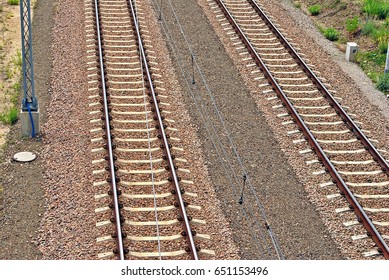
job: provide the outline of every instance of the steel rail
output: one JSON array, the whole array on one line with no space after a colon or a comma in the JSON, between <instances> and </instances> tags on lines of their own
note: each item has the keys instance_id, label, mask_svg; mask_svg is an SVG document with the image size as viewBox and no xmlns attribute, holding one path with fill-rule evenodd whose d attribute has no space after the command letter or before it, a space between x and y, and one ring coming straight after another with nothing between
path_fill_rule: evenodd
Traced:
<instances>
[{"instance_id":1,"label":"steel rail","mask_svg":"<svg viewBox=\"0 0 389 280\"><path fill-rule=\"evenodd\" d=\"M121 222L121 218L119 205L118 190L116 182L116 178L113 152L110 123L110 117L108 105L108 101L106 87L104 69L103 58L102 43L100 31L100 27L98 5L98 0L94 0L95 4L96 27L98 44L99 58L101 77L101 85L103 101L106 135L107 146L109 161L110 182L113 199L114 213L115 224L117 239L116 237L117 244L117 248L118 256L120 260L124 260L125 258L122 230Z\"/></svg>"},{"instance_id":2,"label":"steel rail","mask_svg":"<svg viewBox=\"0 0 389 280\"><path fill-rule=\"evenodd\" d=\"M389 174L389 165L388 163L371 142L364 134L357 125L345 111L328 90L325 86L314 73L298 54L292 46L281 33L275 25L271 21L255 1L251 0L247 0L250 4L264 21L273 33L281 42L297 63L302 69L309 77L312 81L325 96L324 96L330 104L336 111L340 116L345 123L349 126L352 131L367 149L371 154L373 158L381 167L383 171Z\"/></svg>"},{"instance_id":3,"label":"steel rail","mask_svg":"<svg viewBox=\"0 0 389 280\"><path fill-rule=\"evenodd\" d=\"M170 151L171 146L168 141L168 137L165 132L165 128L163 122L163 118L160 113L161 111L158 106L159 100L157 99L149 68L147 58L144 50L140 31L138 23L137 17L132 0L128 0L130 7L133 21L139 45L139 50L142 58L144 70L144 74L146 75L148 84L152 99L152 103L155 108L155 117L158 123L157 128L159 132L160 137L163 143L161 146L165 151L165 158L168 162L168 166L171 178L170 176L169 180L173 183L175 188L174 193L178 201L179 207L181 213L181 217L184 223L185 231L184 235L186 238L189 245L190 254L194 260L198 260L197 248L194 243L194 239L190 225L189 219L185 207L186 203L184 201L182 197L182 190L179 184L180 179L178 177L176 173L176 168L173 161L173 157Z\"/></svg>"},{"instance_id":4,"label":"steel rail","mask_svg":"<svg viewBox=\"0 0 389 280\"><path fill-rule=\"evenodd\" d=\"M325 167L326 171L329 172L333 180L333 183L337 185L341 193L350 204L357 216L358 221L362 223L365 228L378 247L379 252L382 253L385 259L389 259L389 248L378 231L346 184L329 159L307 126L285 94L256 51L227 8L221 0L215 0L230 23L233 27L253 58L271 85L273 89L281 100L283 104L291 115L294 121L298 126L300 131L303 133L305 138L319 157L319 159ZM349 118L342 108L341 108L344 114ZM265 18L273 25L267 17ZM339 104L334 100L337 105Z\"/></svg>"}]
</instances>

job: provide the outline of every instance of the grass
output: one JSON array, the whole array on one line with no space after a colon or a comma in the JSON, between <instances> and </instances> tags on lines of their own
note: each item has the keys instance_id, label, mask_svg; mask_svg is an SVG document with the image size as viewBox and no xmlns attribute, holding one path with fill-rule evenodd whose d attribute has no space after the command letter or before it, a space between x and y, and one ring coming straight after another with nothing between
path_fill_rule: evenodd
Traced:
<instances>
[{"instance_id":1,"label":"grass","mask_svg":"<svg viewBox=\"0 0 389 280\"><path fill-rule=\"evenodd\" d=\"M346 29L348 32L353 34L358 30L359 26L359 18L357 17L355 17L351 19L347 19L346 22Z\"/></svg>"},{"instance_id":2,"label":"grass","mask_svg":"<svg viewBox=\"0 0 389 280\"><path fill-rule=\"evenodd\" d=\"M17 50L17 54L13 58L12 60L15 65L20 68L22 67L22 58L20 50Z\"/></svg>"},{"instance_id":3,"label":"grass","mask_svg":"<svg viewBox=\"0 0 389 280\"><path fill-rule=\"evenodd\" d=\"M21 88L21 82L19 81L13 84L12 88L8 89L7 92L9 92L11 96L10 95L11 106L8 108L2 113L0 113L0 120L3 124L12 125L16 123L18 119L18 113L19 95Z\"/></svg>"},{"instance_id":4,"label":"grass","mask_svg":"<svg viewBox=\"0 0 389 280\"><path fill-rule=\"evenodd\" d=\"M15 15L11 12L9 12L6 14L6 18L9 19L13 18L14 16Z\"/></svg>"},{"instance_id":5,"label":"grass","mask_svg":"<svg viewBox=\"0 0 389 280\"><path fill-rule=\"evenodd\" d=\"M19 0L7 0L7 3L10 5L19 5Z\"/></svg>"},{"instance_id":6,"label":"grass","mask_svg":"<svg viewBox=\"0 0 389 280\"><path fill-rule=\"evenodd\" d=\"M298 9L301 9L301 3L299 2L294 2L294 7Z\"/></svg>"},{"instance_id":7,"label":"grass","mask_svg":"<svg viewBox=\"0 0 389 280\"><path fill-rule=\"evenodd\" d=\"M8 80L12 79L12 78L14 74L14 72L12 68L8 63L5 68L6 77Z\"/></svg>"},{"instance_id":8,"label":"grass","mask_svg":"<svg viewBox=\"0 0 389 280\"><path fill-rule=\"evenodd\" d=\"M389 73L385 74L384 74L378 78L377 87L380 91L387 93L389 93Z\"/></svg>"},{"instance_id":9,"label":"grass","mask_svg":"<svg viewBox=\"0 0 389 280\"><path fill-rule=\"evenodd\" d=\"M375 17L381 20L387 18L389 15L389 1L387 0L363 0L363 10L368 16Z\"/></svg>"},{"instance_id":10,"label":"grass","mask_svg":"<svg viewBox=\"0 0 389 280\"><path fill-rule=\"evenodd\" d=\"M388 43L387 41L383 41L379 43L378 47L378 51L382 54L386 54L388 50Z\"/></svg>"},{"instance_id":11,"label":"grass","mask_svg":"<svg viewBox=\"0 0 389 280\"><path fill-rule=\"evenodd\" d=\"M382 53L386 53L389 41L389 29L387 26L383 25L378 28L371 34L373 39L374 39L378 46L379 51Z\"/></svg>"},{"instance_id":12,"label":"grass","mask_svg":"<svg viewBox=\"0 0 389 280\"><path fill-rule=\"evenodd\" d=\"M312 16L315 16L320 14L321 9L321 5L317 4L316 4L314 5L313 5L309 7L308 6L308 10Z\"/></svg>"},{"instance_id":13,"label":"grass","mask_svg":"<svg viewBox=\"0 0 389 280\"><path fill-rule=\"evenodd\" d=\"M337 41L339 38L340 33L335 29L331 27L327 28L326 28L322 30L323 34L324 34L325 38L331 41Z\"/></svg>"},{"instance_id":14,"label":"grass","mask_svg":"<svg viewBox=\"0 0 389 280\"><path fill-rule=\"evenodd\" d=\"M366 22L362 27L362 34L368 36L373 34L376 30L376 26L374 22L370 20Z\"/></svg>"},{"instance_id":15,"label":"grass","mask_svg":"<svg viewBox=\"0 0 389 280\"><path fill-rule=\"evenodd\" d=\"M378 89L383 92L388 93L389 93L389 73L385 74L383 74L383 75L379 77L377 84L377 89Z\"/></svg>"},{"instance_id":16,"label":"grass","mask_svg":"<svg viewBox=\"0 0 389 280\"><path fill-rule=\"evenodd\" d=\"M360 50L357 55L356 62L377 87L380 90L389 95L389 74L383 75L386 58L386 53L388 52L389 34L389 0L357 0L353 1L334 0L330 1L307 1L302 3L311 3L308 9L308 13L313 16L324 13L328 9L334 9L320 18L327 17L334 18L334 14L342 10L346 9L348 18L343 21L337 21L333 23L328 23L329 28L323 27L315 20L316 25L326 39L332 41L336 41L336 44L342 47L350 40L355 40L360 46ZM302 2L299 0L292 1L296 3Z\"/></svg>"},{"instance_id":17,"label":"grass","mask_svg":"<svg viewBox=\"0 0 389 280\"><path fill-rule=\"evenodd\" d=\"M341 0L337 0L333 1L330 5L329 8L334 8L341 3Z\"/></svg>"},{"instance_id":18,"label":"grass","mask_svg":"<svg viewBox=\"0 0 389 280\"><path fill-rule=\"evenodd\" d=\"M356 57L356 61L372 81L377 84L384 67L386 59L386 55L379 52L379 50L375 50L371 51L359 52Z\"/></svg>"},{"instance_id":19,"label":"grass","mask_svg":"<svg viewBox=\"0 0 389 280\"><path fill-rule=\"evenodd\" d=\"M5 68L5 72L7 79L14 79L16 73L18 76L16 82L13 83L12 86L6 89L6 96L9 96L10 106L4 110L6 111L0 113L0 122L1 122L7 125L12 125L16 123L18 119L18 111L19 99L21 88L21 78L19 73L21 73L22 62L22 58L20 50L17 51L16 55L12 58L11 62L7 64ZM4 91L4 86L2 83L1 87Z\"/></svg>"},{"instance_id":20,"label":"grass","mask_svg":"<svg viewBox=\"0 0 389 280\"><path fill-rule=\"evenodd\" d=\"M375 45L375 49L368 51L363 52L358 55L356 60L359 65L372 80L376 84L377 88L384 92L387 92L388 81L388 77L382 77L382 74L386 59L386 54L388 50L389 36L389 19L387 18L384 22L376 20L369 19L362 27L361 31L362 35L370 37L374 41Z\"/></svg>"},{"instance_id":21,"label":"grass","mask_svg":"<svg viewBox=\"0 0 389 280\"><path fill-rule=\"evenodd\" d=\"M0 114L0 121L5 124L12 125L16 123L18 119L18 110L16 107L12 106L13 107L8 108L5 112Z\"/></svg>"},{"instance_id":22,"label":"grass","mask_svg":"<svg viewBox=\"0 0 389 280\"><path fill-rule=\"evenodd\" d=\"M19 94L21 90L21 82L15 82L12 86L13 94L11 94L11 98L10 99L11 103L15 106L17 106L17 105L19 101Z\"/></svg>"}]
</instances>

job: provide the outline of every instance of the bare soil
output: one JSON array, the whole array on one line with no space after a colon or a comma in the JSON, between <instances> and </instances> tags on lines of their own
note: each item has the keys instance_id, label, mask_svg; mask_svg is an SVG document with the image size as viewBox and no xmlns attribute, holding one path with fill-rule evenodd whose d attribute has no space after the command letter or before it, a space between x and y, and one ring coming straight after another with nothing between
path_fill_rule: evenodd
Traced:
<instances>
[{"instance_id":1,"label":"bare soil","mask_svg":"<svg viewBox=\"0 0 389 280\"><path fill-rule=\"evenodd\" d=\"M42 175L44 171L42 161L42 134L33 139L29 138L21 139L20 134L20 123L17 123L10 131L6 138L6 143L3 154L0 158L0 192L3 192L2 198L0 193L0 242L1 246L0 259L41 259L41 255L35 243L40 222L45 209L44 193L41 185L43 180ZM43 125L46 119L45 107L50 97L50 84L52 59L51 55L53 15L55 11L54 0L40 1L35 6L33 24L33 49L35 73L35 87L41 113L41 124ZM11 159L15 153L21 151L31 151L37 155L37 159L30 163L19 164ZM14 39L19 37L20 33L16 27Z\"/></svg>"},{"instance_id":2,"label":"bare soil","mask_svg":"<svg viewBox=\"0 0 389 280\"><path fill-rule=\"evenodd\" d=\"M20 26L20 20L19 5L9 5L6 0L0 0L0 113L1 113L10 106L10 91L12 86L20 77L20 73L19 69L13 60L17 55L17 52L21 49ZM9 127L0 123L0 156L1 154L1 148L5 143L5 137L9 130Z\"/></svg>"}]
</instances>

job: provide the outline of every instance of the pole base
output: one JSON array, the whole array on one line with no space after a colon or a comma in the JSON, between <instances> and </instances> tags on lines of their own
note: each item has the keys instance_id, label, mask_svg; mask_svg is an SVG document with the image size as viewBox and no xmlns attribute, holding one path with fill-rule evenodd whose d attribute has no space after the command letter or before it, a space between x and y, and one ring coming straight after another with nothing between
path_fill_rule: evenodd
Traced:
<instances>
[{"instance_id":1,"label":"pole base","mask_svg":"<svg viewBox=\"0 0 389 280\"><path fill-rule=\"evenodd\" d=\"M32 136L32 127L29 112L27 111L22 111L22 109L20 113L21 129L21 136L24 137L28 137ZM40 113L38 108L38 111L33 111L31 112L34 125L35 135L39 134L40 130Z\"/></svg>"}]
</instances>

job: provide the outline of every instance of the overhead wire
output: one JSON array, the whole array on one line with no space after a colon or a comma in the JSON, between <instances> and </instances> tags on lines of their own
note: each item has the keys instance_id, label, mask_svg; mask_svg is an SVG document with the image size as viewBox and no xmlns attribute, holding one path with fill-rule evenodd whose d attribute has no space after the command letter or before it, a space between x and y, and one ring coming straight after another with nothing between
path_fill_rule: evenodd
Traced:
<instances>
[{"instance_id":1,"label":"overhead wire","mask_svg":"<svg viewBox=\"0 0 389 280\"><path fill-rule=\"evenodd\" d=\"M204 126L210 138L221 163L224 169L236 198L240 192L236 190L236 186L239 185L239 176L236 174L229 157L223 144L219 137L215 127L211 120L209 112L200 95L193 92L192 87L198 94L200 90L196 83L191 82L192 86L191 86L188 80L192 80L192 78L181 62L185 61L185 60L173 37L172 33L168 25L163 16L160 19L163 32L168 39L168 43L172 49L177 50L174 52L176 61L179 66L192 98L196 104L196 108L202 118ZM223 128L223 134L226 134L235 156L241 168L242 174L247 174L232 138L226 126L221 113L217 106L213 95L206 81L200 66L197 62L196 58L185 34L184 29L180 22L178 17L170 0L168 2L171 11L179 28L181 34L186 44L193 62L192 67L195 66L208 95L210 98L215 111ZM278 259L284 259L283 254L273 233L270 226L267 221L263 206L260 202L252 185L248 178L247 183L255 199L256 203L259 208L269 234ZM254 223L258 229L262 229L253 212L254 211L249 203L248 209ZM162 7L157 5L156 0L153 0L153 5L158 12L162 15ZM267 244L263 235L262 230L259 230L262 240ZM247 212L243 206L242 208L247 219ZM269 256L273 254L269 253L269 249L266 245ZM226 160L228 167L224 166ZM263 244L259 244L259 248L263 246Z\"/></svg>"},{"instance_id":2,"label":"overhead wire","mask_svg":"<svg viewBox=\"0 0 389 280\"><path fill-rule=\"evenodd\" d=\"M234 171L229 160L225 160L229 158L223 145L219 138L218 138L224 157L221 157L219 153L220 161L223 165L224 167L224 161L228 162L229 167L229 171L226 170L226 174L232 173L234 177L235 181L235 183L231 183L231 186L236 197L237 192L235 186L239 184L237 176ZM205 114L207 114L207 116L202 118L205 120L210 119L209 116L209 112L208 114L205 108ZM195 95L192 95L197 105L197 107L206 108L203 104L199 107L196 101ZM217 134L214 126L211 122L211 126L215 134L216 136ZM261 235L262 239L264 239L263 234L262 236L262 231L259 231ZM195 87L197 91L199 90L196 85ZM181 27L181 33L183 33L183 29ZM199 97L200 102L203 103L202 100ZM244 208L243 207L243 211L247 214ZM258 240L257 239L257 244L259 244ZM175 42L173 39L173 43L175 44ZM259 226L257 222L256 221L257 226ZM206 124L206 121L203 123ZM267 247L268 251L270 250ZM252 210L251 213L252 215Z\"/></svg>"},{"instance_id":3,"label":"overhead wire","mask_svg":"<svg viewBox=\"0 0 389 280\"><path fill-rule=\"evenodd\" d=\"M148 118L147 102L146 98L145 85L145 80L143 75L141 75L142 77L143 96L144 102L144 106L146 122L147 135L148 139L148 147L149 151L150 167L151 173L150 173L152 185L153 194L154 212L156 224L157 245L158 249L159 259L162 260L160 233L158 221L158 215L156 197L155 182L153 163L152 159L153 159L152 153L151 150L151 141ZM144 70L144 69L141 51L140 46L143 42L139 41L138 47L140 63L140 68L142 74ZM138 7L137 2L138 1L134 0L135 13L134 17L134 21L137 21L139 27L139 23L137 15L138 13Z\"/></svg>"}]
</instances>

